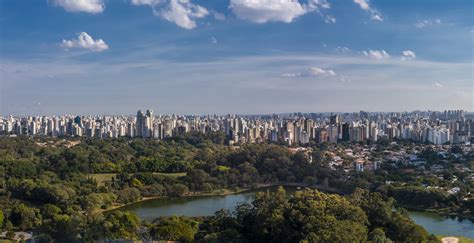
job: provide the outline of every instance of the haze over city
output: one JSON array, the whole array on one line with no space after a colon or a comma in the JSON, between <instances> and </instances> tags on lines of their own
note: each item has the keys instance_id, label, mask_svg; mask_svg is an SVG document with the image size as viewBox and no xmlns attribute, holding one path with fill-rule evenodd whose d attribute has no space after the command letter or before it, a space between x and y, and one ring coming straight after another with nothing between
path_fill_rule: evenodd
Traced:
<instances>
[{"instance_id":1,"label":"haze over city","mask_svg":"<svg viewBox=\"0 0 474 243\"><path fill-rule=\"evenodd\" d=\"M408 0L396 1L328 1L320 0L298 1L249 1L241 0L219 1L98 0L78 1L59 0L29 1L5 0L0 3L0 53L1 57L0 78L0 115L80 114L134 114L139 107L146 107L165 114L266 114L290 112L375 111L445 110L454 109L473 110L473 48L472 1L454 1L431 0L415 1Z\"/></svg>"}]
</instances>

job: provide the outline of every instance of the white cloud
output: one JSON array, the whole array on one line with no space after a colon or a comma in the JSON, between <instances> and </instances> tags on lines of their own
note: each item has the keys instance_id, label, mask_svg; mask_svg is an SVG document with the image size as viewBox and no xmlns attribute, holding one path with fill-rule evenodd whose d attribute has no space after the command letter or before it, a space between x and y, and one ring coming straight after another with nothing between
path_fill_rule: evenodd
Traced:
<instances>
[{"instance_id":1,"label":"white cloud","mask_svg":"<svg viewBox=\"0 0 474 243\"><path fill-rule=\"evenodd\" d=\"M209 15L209 11L205 8L197 4L193 4L190 0L131 0L132 5L147 5L151 6L153 10L153 14L160 17L181 27L187 29L192 29L196 27L196 19L203 18ZM213 15L218 19L222 19L223 15L221 14Z\"/></svg>"},{"instance_id":2,"label":"white cloud","mask_svg":"<svg viewBox=\"0 0 474 243\"><path fill-rule=\"evenodd\" d=\"M440 19L436 19L432 20L430 19L424 19L426 20L422 20L414 24L415 27L419 28L423 28L431 26L438 24L441 24L441 20Z\"/></svg>"},{"instance_id":3,"label":"white cloud","mask_svg":"<svg viewBox=\"0 0 474 243\"><path fill-rule=\"evenodd\" d=\"M300 77L324 77L335 76L337 75L335 71L330 69L325 69L317 67L313 67L308 70L304 72L286 73L282 74L283 77L291 78Z\"/></svg>"},{"instance_id":4,"label":"white cloud","mask_svg":"<svg viewBox=\"0 0 474 243\"><path fill-rule=\"evenodd\" d=\"M372 16L372 20L383 21L383 19L380 14L373 14Z\"/></svg>"},{"instance_id":5,"label":"white cloud","mask_svg":"<svg viewBox=\"0 0 474 243\"><path fill-rule=\"evenodd\" d=\"M213 44L217 44L218 42L216 38L215 37L211 37L211 43Z\"/></svg>"},{"instance_id":6,"label":"white cloud","mask_svg":"<svg viewBox=\"0 0 474 243\"><path fill-rule=\"evenodd\" d=\"M158 0L131 0L131 3L134 5L149 5L151 6L160 2L162 1Z\"/></svg>"},{"instance_id":7,"label":"white cloud","mask_svg":"<svg viewBox=\"0 0 474 243\"><path fill-rule=\"evenodd\" d=\"M335 51L344 52L348 52L351 50L347 47L345 46L337 46L335 49Z\"/></svg>"},{"instance_id":8,"label":"white cloud","mask_svg":"<svg viewBox=\"0 0 474 243\"><path fill-rule=\"evenodd\" d=\"M336 23L336 18L332 16L328 16L330 15L326 16L325 15L324 21L327 23Z\"/></svg>"},{"instance_id":9,"label":"white cloud","mask_svg":"<svg viewBox=\"0 0 474 243\"><path fill-rule=\"evenodd\" d=\"M203 18L209 14L207 9L199 5L191 3L189 0L171 0L164 7L158 8L154 8L153 13L157 16L174 23L179 26L186 29L192 29L196 27L195 19Z\"/></svg>"},{"instance_id":10,"label":"white cloud","mask_svg":"<svg viewBox=\"0 0 474 243\"><path fill-rule=\"evenodd\" d=\"M402 53L402 55L401 59L404 60L408 60L416 58L416 55L413 51L409 50L405 50Z\"/></svg>"},{"instance_id":11,"label":"white cloud","mask_svg":"<svg viewBox=\"0 0 474 243\"><path fill-rule=\"evenodd\" d=\"M311 67L309 73L313 76L334 76L336 75L335 71L334 71L330 69L324 69L316 67Z\"/></svg>"},{"instance_id":12,"label":"white cloud","mask_svg":"<svg viewBox=\"0 0 474 243\"><path fill-rule=\"evenodd\" d=\"M96 13L100 13L104 11L105 7L103 0L50 0L54 5L63 7L66 11L71 12L84 12L96 14Z\"/></svg>"},{"instance_id":13,"label":"white cloud","mask_svg":"<svg viewBox=\"0 0 474 243\"><path fill-rule=\"evenodd\" d=\"M369 10L370 8L370 7L367 1L365 0L354 0L354 3L358 4L363 10Z\"/></svg>"},{"instance_id":14,"label":"white cloud","mask_svg":"<svg viewBox=\"0 0 474 243\"><path fill-rule=\"evenodd\" d=\"M390 55L384 50L369 50L367 51L363 51L364 56L368 57L372 59L378 59L378 60L382 59L386 59L390 58Z\"/></svg>"},{"instance_id":15,"label":"white cloud","mask_svg":"<svg viewBox=\"0 0 474 243\"><path fill-rule=\"evenodd\" d=\"M437 87L442 88L443 86L443 85L437 82L434 82L434 85Z\"/></svg>"},{"instance_id":16,"label":"white cloud","mask_svg":"<svg viewBox=\"0 0 474 243\"><path fill-rule=\"evenodd\" d=\"M91 51L94 51L98 52L106 50L110 47L101 39L94 40L90 35L85 32L82 32L78 34L78 38L77 39L67 40L63 40L60 46L67 50L76 48L81 49L87 49Z\"/></svg>"},{"instance_id":17,"label":"white cloud","mask_svg":"<svg viewBox=\"0 0 474 243\"><path fill-rule=\"evenodd\" d=\"M370 6L369 1L370 0L353 0L354 2L354 3L358 4L360 8L366 11L370 12L372 20L383 21L382 15L375 9Z\"/></svg>"},{"instance_id":18,"label":"white cloud","mask_svg":"<svg viewBox=\"0 0 474 243\"><path fill-rule=\"evenodd\" d=\"M324 0L311 0L304 4L299 2L298 0L231 0L229 7L238 18L257 23L278 22L291 23L296 18L310 12L323 8L330 8L330 5Z\"/></svg>"},{"instance_id":19,"label":"white cloud","mask_svg":"<svg viewBox=\"0 0 474 243\"><path fill-rule=\"evenodd\" d=\"M286 73L282 74L282 77L289 78L297 77L301 77L304 75L300 72L295 72L297 73Z\"/></svg>"},{"instance_id":20,"label":"white cloud","mask_svg":"<svg viewBox=\"0 0 474 243\"><path fill-rule=\"evenodd\" d=\"M218 20L223 21L227 18L226 17L224 14L214 11L212 12L215 19Z\"/></svg>"}]
</instances>

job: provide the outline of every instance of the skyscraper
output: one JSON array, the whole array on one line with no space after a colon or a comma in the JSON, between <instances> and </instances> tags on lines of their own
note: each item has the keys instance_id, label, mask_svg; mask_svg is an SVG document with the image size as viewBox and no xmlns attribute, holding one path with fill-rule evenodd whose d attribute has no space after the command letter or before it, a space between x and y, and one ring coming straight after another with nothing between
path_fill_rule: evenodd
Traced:
<instances>
[{"instance_id":1,"label":"skyscraper","mask_svg":"<svg viewBox=\"0 0 474 243\"><path fill-rule=\"evenodd\" d=\"M135 135L138 137L143 137L144 123L145 117L142 111L140 110L138 110L136 118L136 130Z\"/></svg>"},{"instance_id":2,"label":"skyscraper","mask_svg":"<svg viewBox=\"0 0 474 243\"><path fill-rule=\"evenodd\" d=\"M138 110L136 118L136 131L135 135L138 137L148 138L153 136L153 122L154 120L153 111L149 110L146 111L146 115L140 110Z\"/></svg>"},{"instance_id":3,"label":"skyscraper","mask_svg":"<svg viewBox=\"0 0 474 243\"><path fill-rule=\"evenodd\" d=\"M332 125L339 124L340 122L340 116L338 115L334 115L330 116L330 124Z\"/></svg>"},{"instance_id":4,"label":"skyscraper","mask_svg":"<svg viewBox=\"0 0 474 243\"><path fill-rule=\"evenodd\" d=\"M345 141L349 141L350 139L350 132L349 125L348 123L344 123L342 126L342 140Z\"/></svg>"}]
</instances>

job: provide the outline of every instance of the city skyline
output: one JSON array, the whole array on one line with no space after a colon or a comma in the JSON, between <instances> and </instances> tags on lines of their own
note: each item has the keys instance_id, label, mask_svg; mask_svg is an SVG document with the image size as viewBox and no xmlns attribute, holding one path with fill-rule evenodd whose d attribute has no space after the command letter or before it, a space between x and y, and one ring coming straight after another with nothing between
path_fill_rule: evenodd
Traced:
<instances>
[{"instance_id":1,"label":"city skyline","mask_svg":"<svg viewBox=\"0 0 474 243\"><path fill-rule=\"evenodd\" d=\"M300 114L247 116L231 115L219 116L215 115L204 116L156 115L151 110L138 110L135 116L60 116L12 117L0 118L0 135L25 135L36 136L106 138L130 137L149 138L160 140L193 132L204 134L219 132L224 135L228 145L250 143L281 142L291 145L306 145L311 141L319 143L360 142L370 141L375 142L379 139L399 139L420 142L428 142L438 145L449 143L453 144L470 144L472 140L471 133L473 127L472 116L461 110L446 110L442 112L420 111L401 113L374 113L362 111L358 113L330 114L322 114L318 113Z\"/></svg>"},{"instance_id":2,"label":"city skyline","mask_svg":"<svg viewBox=\"0 0 474 243\"><path fill-rule=\"evenodd\" d=\"M266 114L296 112L330 112L440 110L461 109L473 112L473 46L472 1L410 1L352 0L348 1L320 0L265 0L259 1L231 0L227 1L179 0L85 0L80 2L64 0L17 1L6 0L0 3L0 115L83 114L134 114L138 107L146 107L165 114Z\"/></svg>"}]
</instances>

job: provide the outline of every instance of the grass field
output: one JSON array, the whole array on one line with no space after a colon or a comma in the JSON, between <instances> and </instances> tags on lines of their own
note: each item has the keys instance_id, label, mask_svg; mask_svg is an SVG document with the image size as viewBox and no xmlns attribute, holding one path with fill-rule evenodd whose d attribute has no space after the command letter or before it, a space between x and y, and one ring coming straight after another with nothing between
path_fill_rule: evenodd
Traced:
<instances>
[{"instance_id":1,"label":"grass field","mask_svg":"<svg viewBox=\"0 0 474 243\"><path fill-rule=\"evenodd\" d=\"M99 185L105 185L103 184L107 181L111 181L114 176L115 178L116 174L117 173L102 173L98 174L90 174L89 176L92 178L96 180Z\"/></svg>"},{"instance_id":2,"label":"grass field","mask_svg":"<svg viewBox=\"0 0 474 243\"><path fill-rule=\"evenodd\" d=\"M99 185L104 185L105 182L110 181L118 174L116 173L98 173L96 174L90 174L89 176L94 179L96 180ZM154 175L158 175L168 177L177 178L181 177L186 176L186 172L178 173L163 173L155 172Z\"/></svg>"},{"instance_id":3,"label":"grass field","mask_svg":"<svg viewBox=\"0 0 474 243\"><path fill-rule=\"evenodd\" d=\"M186 172L178 173L162 173L156 172L152 174L157 175L159 175L168 177L177 178L182 177L187 175L187 173Z\"/></svg>"}]
</instances>

